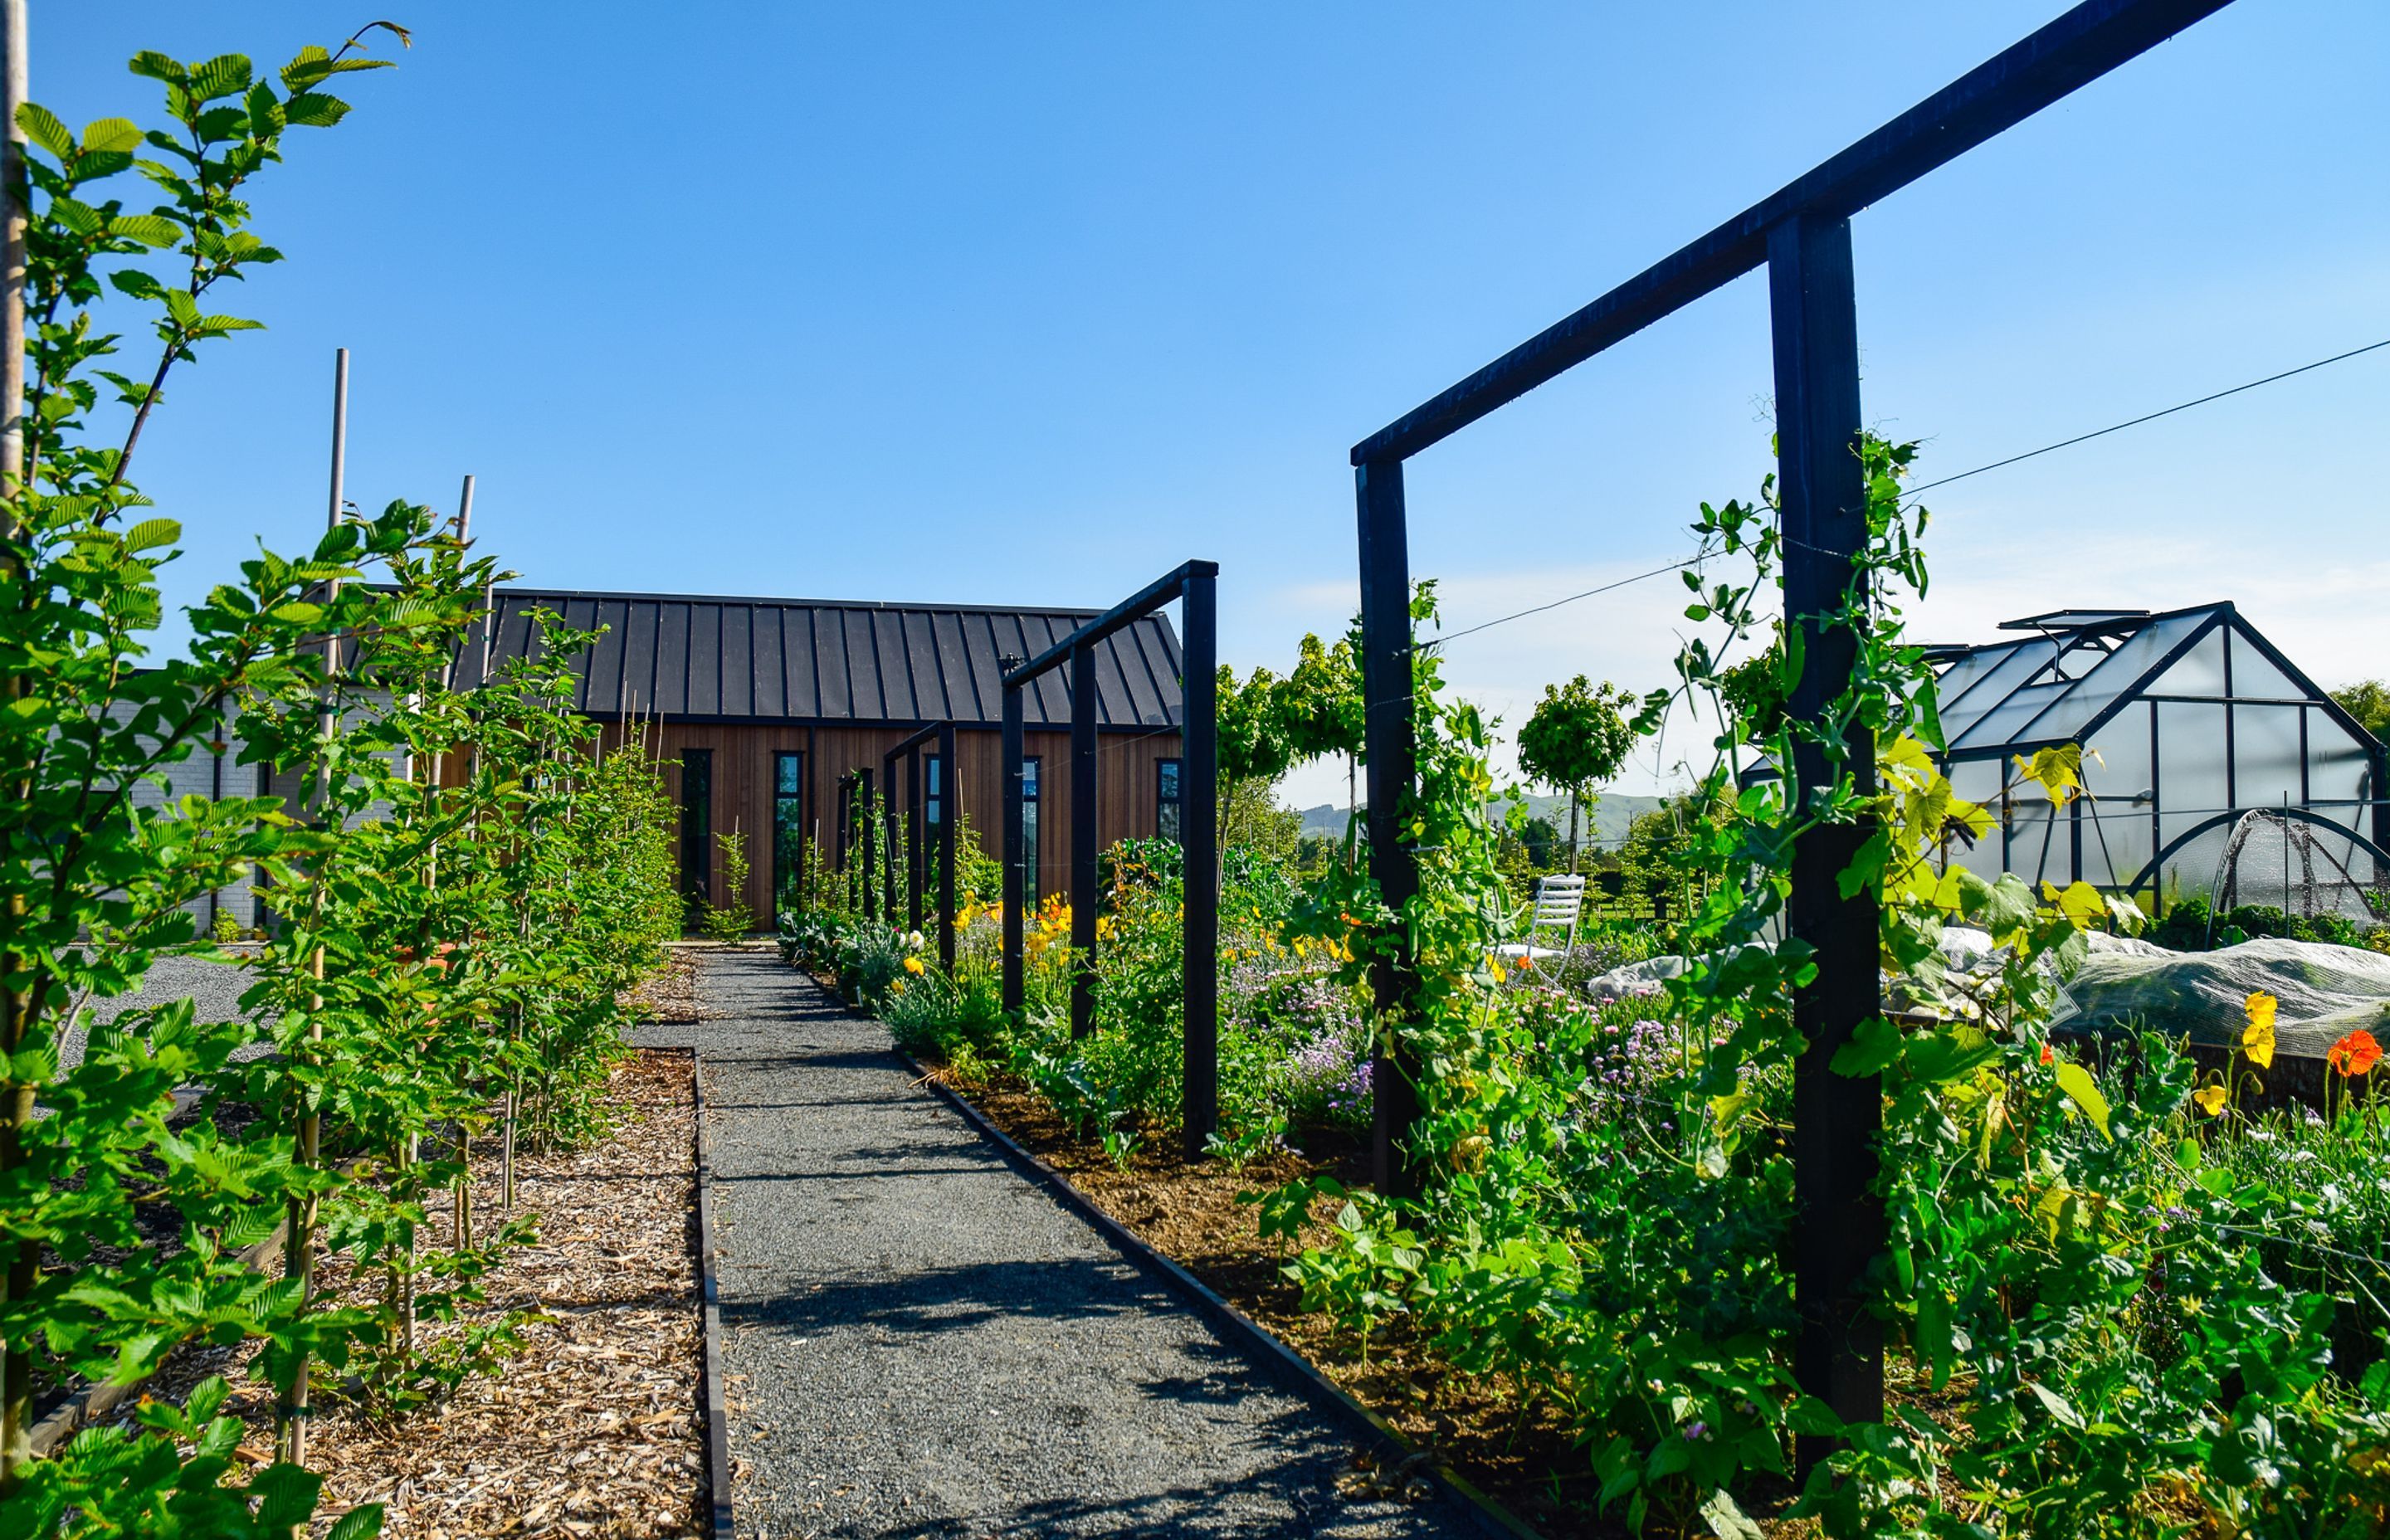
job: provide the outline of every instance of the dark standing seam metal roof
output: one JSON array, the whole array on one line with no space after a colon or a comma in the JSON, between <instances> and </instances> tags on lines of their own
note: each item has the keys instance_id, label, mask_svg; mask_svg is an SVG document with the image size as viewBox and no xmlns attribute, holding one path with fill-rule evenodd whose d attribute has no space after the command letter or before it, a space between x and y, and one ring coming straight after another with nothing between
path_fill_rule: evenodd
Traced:
<instances>
[{"instance_id":1,"label":"dark standing seam metal roof","mask_svg":"<svg viewBox=\"0 0 2390 1540\"><path fill-rule=\"evenodd\" d=\"M494 663L522 658L537 635L532 611L546 608L577 628L607 630L572 665L581 681L574 705L592 715L660 713L676 721L941 722L994 726L1001 724L1000 656L1034 657L1100 611L578 592L509 587L495 593ZM1183 721L1179 641L1165 615L1149 616L1098 645L1099 726L1114 730L1173 726ZM1032 727L1069 725L1068 671L1055 669L1027 687L1023 719ZM478 623L463 644L460 684L478 681L482 642Z\"/></svg>"}]
</instances>

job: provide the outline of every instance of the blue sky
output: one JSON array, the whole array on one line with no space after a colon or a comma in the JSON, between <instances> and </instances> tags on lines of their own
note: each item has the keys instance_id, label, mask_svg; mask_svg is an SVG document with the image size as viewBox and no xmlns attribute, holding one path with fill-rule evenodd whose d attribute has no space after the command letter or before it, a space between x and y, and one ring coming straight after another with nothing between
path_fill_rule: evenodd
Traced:
<instances>
[{"instance_id":1,"label":"blue sky","mask_svg":"<svg viewBox=\"0 0 2390 1540\"><path fill-rule=\"evenodd\" d=\"M1189 555L1221 561L1225 654L1283 668L1302 631L1336 628L1353 606L1352 442L1790 178L2062 9L2058 4L955 6L378 3L417 33L398 70L352 79L350 122L305 136L258 200L261 230L291 258L235 299L272 330L222 345L173 390L135 479L186 527L186 593L263 539L287 549L321 527L331 350L353 350L351 495L453 504L462 472L480 477L476 531L530 582L583 588L1101 605ZM2245 0L1857 221L1866 411L1884 431L1926 440L1930 478L2390 334L2390 10L2374 0ZM2389 351L1932 495L1936 584L1917 629L1950 640L2041 609L2236 600L2326 685L2390 672L2384 529ZM1443 578L1455 628L1682 556L1692 506L1752 492L1767 464L1765 291L1748 278L1412 462L1414 571ZM157 116L152 87L122 69L137 47L279 59L373 13L313 4L72 6L35 6L32 95L68 118ZM1641 688L1664 681L1682 590L1656 582L1455 643L1447 676L1514 719L1545 682L1581 671ZM1342 794L1343 776L1323 766L1290 788L1298 802ZM1670 778L1656 760L1622 783L1638 790Z\"/></svg>"}]
</instances>

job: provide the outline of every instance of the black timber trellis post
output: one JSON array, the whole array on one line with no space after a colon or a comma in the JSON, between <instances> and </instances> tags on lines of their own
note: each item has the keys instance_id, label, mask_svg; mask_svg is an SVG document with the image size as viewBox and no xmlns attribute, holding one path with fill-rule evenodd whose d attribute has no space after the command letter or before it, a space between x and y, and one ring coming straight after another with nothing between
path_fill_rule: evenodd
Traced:
<instances>
[{"instance_id":1,"label":"black timber trellis post","mask_svg":"<svg viewBox=\"0 0 2390 1540\"><path fill-rule=\"evenodd\" d=\"M923 749L935 744L942 780L939 789L940 817L935 858L938 867L938 952L942 965L951 972L955 953L957 789L955 725L950 721L924 725L887 751L882 759L882 780L893 802L898 762L905 764L908 817L905 843L904 921L912 930L920 929L925 918L924 892L927 882L924 855L927 785L921 756Z\"/></svg>"},{"instance_id":2,"label":"black timber trellis post","mask_svg":"<svg viewBox=\"0 0 2390 1540\"><path fill-rule=\"evenodd\" d=\"M1371 872L1396 908L1417 890L1416 865L1400 834L1401 802L1415 791L1404 465L1407 459L1674 312L1765 264L1768 271L1779 442L1785 615L1810 634L1792 711L1810 722L1848 685L1854 639L1820 635L1817 618L1850 591L1864 534L1863 483L1856 451L1861 424L1851 216L2217 11L2229 0L2088 0L1811 171L1355 446ZM1790 928L1817 949L1818 979L1794 1002L1806 1044L1795 1066L1795 1289L1802 1317L1795 1367L1800 1383L1847 1421L1880 1421L1883 1411L1881 1337L1863 1293L1864 1271L1884 1245L1884 1217L1872 1192L1881 1120L1881 1080L1834 1076L1826 1065L1858 1024L1880 1012L1878 916L1872 897L1841 900L1835 879L1867 829L1840 827L1804 836L1793 855ZM1383 1192L1416 1197L1423 1175L1408 1149L1417 1110L1416 1067L1384 1046L1375 1066L1375 1176ZM1415 962L1398 943L1373 976L1379 1000L1397 1021L1409 1006ZM1827 773L1824 752L1812 745L1795 757L1795 783L1817 786ZM1864 788L1872 784L1871 746L1854 741L1848 764ZM1800 1464L1812 1467L1829 1446L1805 1439Z\"/></svg>"},{"instance_id":3,"label":"black timber trellis post","mask_svg":"<svg viewBox=\"0 0 2390 1540\"><path fill-rule=\"evenodd\" d=\"M860 912L867 918L874 913L873 851L877 839L872 794L873 777L869 769L856 769L840 776L841 816L845 835L842 855L842 878Z\"/></svg>"},{"instance_id":4,"label":"black timber trellis post","mask_svg":"<svg viewBox=\"0 0 2390 1540\"><path fill-rule=\"evenodd\" d=\"M1171 603L1183 601L1182 678L1183 796L1181 833L1184 896L1182 928L1184 1011L1182 1123L1187 1157L1200 1158L1217 1125L1217 958L1219 861L1216 800L1216 563L1191 559L1026 661L1009 655L1002 660L1003 849L1003 1005L1009 1013L1025 1008L1024 906L1028 887L1023 822L1024 688L1040 675L1069 664L1073 717L1072 832L1073 977L1072 1008L1073 1036L1091 1031L1091 993L1099 904L1096 648L1102 641Z\"/></svg>"}]
</instances>

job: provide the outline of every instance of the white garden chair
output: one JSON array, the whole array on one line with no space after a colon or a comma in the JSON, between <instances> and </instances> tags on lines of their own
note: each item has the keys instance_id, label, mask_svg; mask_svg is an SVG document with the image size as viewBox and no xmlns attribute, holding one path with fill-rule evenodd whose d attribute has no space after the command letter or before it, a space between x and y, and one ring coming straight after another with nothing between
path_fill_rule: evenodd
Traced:
<instances>
[{"instance_id":1,"label":"white garden chair","mask_svg":"<svg viewBox=\"0 0 2390 1540\"><path fill-rule=\"evenodd\" d=\"M1580 875L1538 878L1525 940L1499 944L1495 951L1503 959L1533 962L1563 957L1572 950L1584 904L1587 879ZM1557 946L1536 944L1539 940L1557 941Z\"/></svg>"}]
</instances>

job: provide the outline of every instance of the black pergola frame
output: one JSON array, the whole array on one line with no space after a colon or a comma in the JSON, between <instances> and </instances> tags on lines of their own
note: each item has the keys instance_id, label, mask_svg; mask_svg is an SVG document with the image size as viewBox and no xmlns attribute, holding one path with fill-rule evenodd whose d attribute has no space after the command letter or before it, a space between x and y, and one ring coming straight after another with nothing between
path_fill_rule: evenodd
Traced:
<instances>
[{"instance_id":1,"label":"black pergola frame","mask_svg":"<svg viewBox=\"0 0 2390 1540\"><path fill-rule=\"evenodd\" d=\"M926 876L923 844L928 789L922 765L922 749L934 744L941 767L939 838L937 842L939 940L938 949L941 965L951 973L955 955L956 797L956 725L949 721L922 725L882 754L882 780L893 799L898 762L905 764L907 814L904 853L906 913L910 930L919 930L923 924ZM894 914L893 879L896 836L893 820L888 822L892 883L890 911Z\"/></svg>"},{"instance_id":2,"label":"black pergola frame","mask_svg":"<svg viewBox=\"0 0 2390 1540\"><path fill-rule=\"evenodd\" d=\"M1776 396L1784 615L1809 632L1791 712L1813 722L1849 682L1856 640L1815 623L1862 580L1852 560L1865 542L1864 483L1856 450L1862 429L1850 217L2225 6L2230 0L2088 0L1768 197L1355 445L1370 865L1385 901L1398 911L1418 891L1417 868L1399 834L1400 802L1415 791L1409 571L1402 467L1408 458L1633 334L1765 264L1768 273ZM1868 1264L1884 1249L1884 1214L1873 1195L1882 1079L1833 1075L1828 1061L1861 1021L1880 1014L1878 906L1871 893L1842 899L1835 880L1870 831L1857 825L1820 828L1795 843L1789 909L1790 931L1816 947L1817 979L1795 997L1795 1020L1808 1042L1794 1069L1795 1289L1801 1317L1794 1368L1799 1383L1846 1421L1880 1421L1883 1411L1882 1338L1862 1288ZM1415 1069L1381 1033L1373 1064L1375 1174L1381 1192L1416 1197L1424 1177L1407 1144L1419 1107ZM1372 975L1380 1008L1398 1020L1412 1002L1417 966L1398 928ZM1873 787L1873 748L1859 732L1845 743L1846 764L1863 790ZM1797 785L1822 785L1829 774L1823 748L1804 742L1794 755ZM1805 1440L1804 1467L1824 1451Z\"/></svg>"},{"instance_id":3,"label":"black pergola frame","mask_svg":"<svg viewBox=\"0 0 2390 1540\"><path fill-rule=\"evenodd\" d=\"M1025 662L1009 655L1003 661L1002 996L1005 1011L1017 1016L1025 1007L1024 687L1067 663L1072 711L1071 850L1073 971L1070 1024L1074 1041L1091 1033L1099 894L1098 645L1173 602L1182 602L1181 684L1182 786L1181 846L1183 873L1182 954L1184 1000L1182 1120L1186 1157L1200 1159L1218 1123L1217 963L1219 862L1216 792L1217 563L1189 559Z\"/></svg>"},{"instance_id":4,"label":"black pergola frame","mask_svg":"<svg viewBox=\"0 0 2390 1540\"><path fill-rule=\"evenodd\" d=\"M840 847L838 853L838 867L842 883L852 886L857 911L868 919L874 914L873 850L879 840L874 772L868 766L859 766L842 773L838 779ZM859 871L849 867L859 854Z\"/></svg>"}]
</instances>

